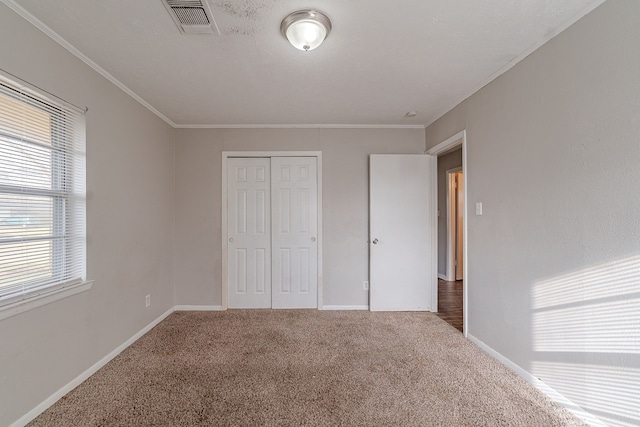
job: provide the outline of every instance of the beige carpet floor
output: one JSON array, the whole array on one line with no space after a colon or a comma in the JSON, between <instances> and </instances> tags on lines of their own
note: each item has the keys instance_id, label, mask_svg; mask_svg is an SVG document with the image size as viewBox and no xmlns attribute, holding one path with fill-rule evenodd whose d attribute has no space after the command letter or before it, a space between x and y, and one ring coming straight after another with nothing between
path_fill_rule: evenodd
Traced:
<instances>
[{"instance_id":1,"label":"beige carpet floor","mask_svg":"<svg viewBox=\"0 0 640 427\"><path fill-rule=\"evenodd\" d=\"M387 313L314 311L233 310L225 312L176 312L170 316L32 422L30 426L259 426L264 425L295 426L579 426L581 422L463 337L458 331L431 313Z\"/></svg>"}]
</instances>

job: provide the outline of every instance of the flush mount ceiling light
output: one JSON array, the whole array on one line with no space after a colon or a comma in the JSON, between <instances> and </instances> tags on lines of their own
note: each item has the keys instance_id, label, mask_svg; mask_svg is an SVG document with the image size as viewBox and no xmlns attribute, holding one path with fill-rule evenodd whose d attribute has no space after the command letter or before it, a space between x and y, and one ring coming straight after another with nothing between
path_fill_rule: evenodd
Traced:
<instances>
[{"instance_id":1,"label":"flush mount ceiling light","mask_svg":"<svg viewBox=\"0 0 640 427\"><path fill-rule=\"evenodd\" d=\"M315 10L301 10L292 13L285 17L280 26L281 32L295 48L305 51L313 50L319 46L330 33L332 26L328 17L324 14Z\"/></svg>"}]
</instances>

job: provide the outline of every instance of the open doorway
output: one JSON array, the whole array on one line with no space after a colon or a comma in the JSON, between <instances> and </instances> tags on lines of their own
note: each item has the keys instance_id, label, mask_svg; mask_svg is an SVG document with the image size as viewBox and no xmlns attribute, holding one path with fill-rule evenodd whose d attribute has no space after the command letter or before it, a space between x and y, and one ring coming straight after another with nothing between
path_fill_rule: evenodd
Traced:
<instances>
[{"instance_id":1,"label":"open doorway","mask_svg":"<svg viewBox=\"0 0 640 427\"><path fill-rule=\"evenodd\" d=\"M453 169L447 170L445 174L446 196L446 247L440 248L445 258L445 262L446 268L445 277L447 281L463 281L464 257L464 229L463 225L464 221L464 183L462 165ZM461 165L462 159L461 148L445 156L454 155L454 160L459 160Z\"/></svg>"},{"instance_id":2,"label":"open doorway","mask_svg":"<svg viewBox=\"0 0 640 427\"><path fill-rule=\"evenodd\" d=\"M436 181L437 203L437 273L438 315L466 335L467 331L466 265L466 223L465 219L466 207L466 176L465 171L466 149L465 132L463 131L432 148L426 152L437 157L437 177Z\"/></svg>"}]
</instances>

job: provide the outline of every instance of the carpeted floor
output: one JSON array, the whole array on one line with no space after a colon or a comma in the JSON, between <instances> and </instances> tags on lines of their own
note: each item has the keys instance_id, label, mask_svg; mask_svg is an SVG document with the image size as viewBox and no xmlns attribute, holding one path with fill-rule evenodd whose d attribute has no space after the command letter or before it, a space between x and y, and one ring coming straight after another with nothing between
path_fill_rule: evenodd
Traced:
<instances>
[{"instance_id":1,"label":"carpeted floor","mask_svg":"<svg viewBox=\"0 0 640 427\"><path fill-rule=\"evenodd\" d=\"M86 381L64 397L32 422L30 426L228 426L292 425L324 426L579 426L581 422L467 340L455 329L431 313L386 313L313 311L234 310L225 312L175 312Z\"/></svg>"}]
</instances>

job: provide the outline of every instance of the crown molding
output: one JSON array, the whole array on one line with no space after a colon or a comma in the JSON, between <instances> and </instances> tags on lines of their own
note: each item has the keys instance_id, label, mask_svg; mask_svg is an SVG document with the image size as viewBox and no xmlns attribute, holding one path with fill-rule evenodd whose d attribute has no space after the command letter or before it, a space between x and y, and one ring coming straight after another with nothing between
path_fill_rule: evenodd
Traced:
<instances>
[{"instance_id":1,"label":"crown molding","mask_svg":"<svg viewBox=\"0 0 640 427\"><path fill-rule=\"evenodd\" d=\"M425 125L416 125L372 124L202 124L184 125L178 124L173 126L178 129L425 129Z\"/></svg>"},{"instance_id":2,"label":"crown molding","mask_svg":"<svg viewBox=\"0 0 640 427\"><path fill-rule=\"evenodd\" d=\"M178 129L424 129L425 125L363 124L177 124L163 114L108 72L85 55L60 35L37 18L13 0L0 0L4 4L20 16L90 67L172 127Z\"/></svg>"},{"instance_id":3,"label":"crown molding","mask_svg":"<svg viewBox=\"0 0 640 427\"><path fill-rule=\"evenodd\" d=\"M4 4L20 16L90 67L172 127L178 129L424 129L425 125L370 124L177 124L163 114L108 72L85 55L60 35L37 18L13 0L0 0Z\"/></svg>"},{"instance_id":4,"label":"crown molding","mask_svg":"<svg viewBox=\"0 0 640 427\"><path fill-rule=\"evenodd\" d=\"M4 4L27 21L33 25L60 45L120 89L168 124L175 128L176 124L156 109L121 82L108 72L86 56L65 39L13 0L0 0Z\"/></svg>"},{"instance_id":5,"label":"crown molding","mask_svg":"<svg viewBox=\"0 0 640 427\"><path fill-rule=\"evenodd\" d=\"M546 34L537 42L504 66L500 68L488 78L467 93L457 101L448 107L441 110L432 117L436 117L424 125L390 125L342 124L211 124L177 124L161 113L116 78L86 56L61 36L34 16L13 0L0 0L4 4L48 36L123 91L161 119L174 128L181 129L281 129L297 128L304 129L318 128L333 129L425 129L472 95L512 68L532 53L602 4L606 0L595 0L586 6L577 14Z\"/></svg>"}]
</instances>

